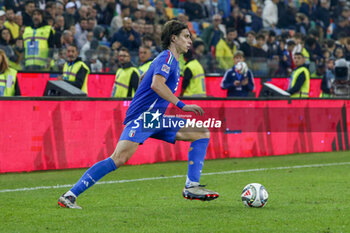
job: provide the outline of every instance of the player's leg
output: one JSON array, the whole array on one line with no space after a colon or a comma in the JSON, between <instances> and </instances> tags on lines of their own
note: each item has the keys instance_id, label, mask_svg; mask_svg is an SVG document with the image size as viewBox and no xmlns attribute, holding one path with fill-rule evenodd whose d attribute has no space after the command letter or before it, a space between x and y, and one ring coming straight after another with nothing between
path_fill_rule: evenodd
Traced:
<instances>
[{"instance_id":1,"label":"player's leg","mask_svg":"<svg viewBox=\"0 0 350 233\"><path fill-rule=\"evenodd\" d=\"M107 174L115 170L126 162L135 152L138 147L139 143L126 140L122 140L118 142L118 143L114 152L110 157L95 164L87 170L75 185L67 192L60 197L58 201L58 204L63 207L70 208L81 208L76 205L75 201L78 196L92 186L99 180Z\"/></svg>"},{"instance_id":2,"label":"player's leg","mask_svg":"<svg viewBox=\"0 0 350 233\"><path fill-rule=\"evenodd\" d=\"M188 128L184 127L179 130L176 135L175 139L182 141L190 141L192 142L189 149L188 156L188 171L186 183L186 187L192 186L194 185L198 185L206 154L207 148L209 143L210 133L208 129L204 128Z\"/></svg>"},{"instance_id":3,"label":"player's leg","mask_svg":"<svg viewBox=\"0 0 350 233\"><path fill-rule=\"evenodd\" d=\"M209 142L210 135L210 131L205 128L186 128L186 127L179 130L176 134L175 140L186 141L190 141L192 142L189 149L188 158L188 170L186 182L185 187L183 191L183 196L188 199L196 199L205 201L209 201L217 198L219 195L218 193L207 189L200 185L200 178Z\"/></svg>"}]
</instances>

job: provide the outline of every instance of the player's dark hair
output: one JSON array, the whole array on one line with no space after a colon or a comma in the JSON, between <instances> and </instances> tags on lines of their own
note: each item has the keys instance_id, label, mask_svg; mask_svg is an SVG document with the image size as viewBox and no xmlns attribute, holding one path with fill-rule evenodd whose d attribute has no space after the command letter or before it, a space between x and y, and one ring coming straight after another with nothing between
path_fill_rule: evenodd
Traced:
<instances>
[{"instance_id":1,"label":"player's dark hair","mask_svg":"<svg viewBox=\"0 0 350 233\"><path fill-rule=\"evenodd\" d=\"M169 48L169 47L171 43L171 37L174 35L178 36L181 32L183 29L187 29L188 28L187 25L179 21L175 20L172 20L165 23L161 36L162 47L164 50Z\"/></svg>"}]
</instances>

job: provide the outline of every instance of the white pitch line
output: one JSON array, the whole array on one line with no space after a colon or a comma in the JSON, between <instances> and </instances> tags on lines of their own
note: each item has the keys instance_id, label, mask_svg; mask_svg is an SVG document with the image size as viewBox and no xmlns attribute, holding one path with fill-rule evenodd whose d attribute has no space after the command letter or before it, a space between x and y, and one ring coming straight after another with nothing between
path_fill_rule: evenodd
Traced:
<instances>
[{"instance_id":1,"label":"white pitch line","mask_svg":"<svg viewBox=\"0 0 350 233\"><path fill-rule=\"evenodd\" d=\"M324 167L333 166L350 165L350 162L341 162L337 163L317 164L302 165L290 166L281 167L263 168L262 168L242 170L235 170L219 172L206 173L202 173L202 176L215 175L230 174L239 173L254 172L274 170L281 170L294 169L303 168ZM143 178L137 179L123 180L107 181L97 182L96 185L109 184L122 183L126 183L144 181L159 180L166 179L183 178L187 176L185 175L173 175L175 176L155 177ZM47 186L42 186L26 188L10 189L6 189L0 190L0 193L16 192L23 191L31 191L45 189L54 189L71 187L74 185L72 184L63 184L65 185Z\"/></svg>"}]
</instances>

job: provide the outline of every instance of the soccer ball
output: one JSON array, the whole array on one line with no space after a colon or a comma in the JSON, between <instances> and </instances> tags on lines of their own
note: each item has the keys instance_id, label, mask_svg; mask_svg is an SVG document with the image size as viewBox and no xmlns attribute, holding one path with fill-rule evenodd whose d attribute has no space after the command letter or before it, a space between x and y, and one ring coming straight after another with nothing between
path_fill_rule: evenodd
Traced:
<instances>
[{"instance_id":1,"label":"soccer ball","mask_svg":"<svg viewBox=\"0 0 350 233\"><path fill-rule=\"evenodd\" d=\"M265 206L267 201L268 201L268 193L263 185L262 185L258 183L253 183L246 185L243 190L241 196L243 204L249 207L263 207Z\"/></svg>"},{"instance_id":2,"label":"soccer ball","mask_svg":"<svg viewBox=\"0 0 350 233\"><path fill-rule=\"evenodd\" d=\"M235 71L239 73L240 74L246 75L245 74L247 73L248 69L248 67L246 63L244 62L238 62L235 66Z\"/></svg>"}]
</instances>

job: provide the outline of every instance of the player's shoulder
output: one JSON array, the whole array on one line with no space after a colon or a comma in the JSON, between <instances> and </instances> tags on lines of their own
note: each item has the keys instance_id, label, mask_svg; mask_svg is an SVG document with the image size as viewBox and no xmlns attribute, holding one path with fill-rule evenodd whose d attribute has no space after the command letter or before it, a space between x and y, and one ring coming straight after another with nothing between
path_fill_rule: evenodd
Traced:
<instances>
[{"instance_id":1,"label":"player's shoulder","mask_svg":"<svg viewBox=\"0 0 350 233\"><path fill-rule=\"evenodd\" d=\"M166 64L170 66L173 62L175 60L176 60L173 55L171 51L169 50L165 50L163 51L157 56L155 60L159 63Z\"/></svg>"}]
</instances>

